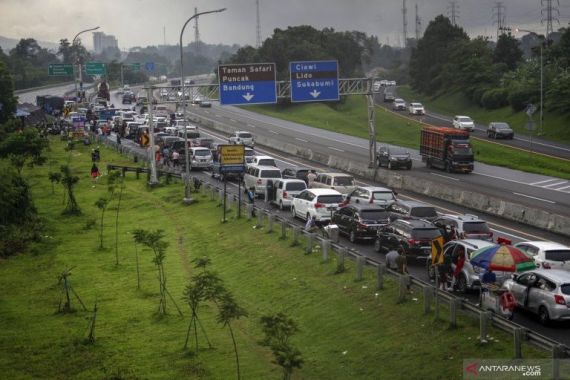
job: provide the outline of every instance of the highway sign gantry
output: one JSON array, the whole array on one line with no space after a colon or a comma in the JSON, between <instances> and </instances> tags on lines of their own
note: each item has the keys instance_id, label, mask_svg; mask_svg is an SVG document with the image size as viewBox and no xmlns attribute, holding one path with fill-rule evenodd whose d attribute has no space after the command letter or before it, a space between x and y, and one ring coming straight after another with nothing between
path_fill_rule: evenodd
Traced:
<instances>
[{"instance_id":1,"label":"highway sign gantry","mask_svg":"<svg viewBox=\"0 0 570 380\"><path fill-rule=\"evenodd\" d=\"M290 62L289 66L291 85L291 101L294 102L335 101L340 100L339 93L338 61L331 60L329 61L312 61Z\"/></svg>"},{"instance_id":2,"label":"highway sign gantry","mask_svg":"<svg viewBox=\"0 0 570 380\"><path fill-rule=\"evenodd\" d=\"M277 102L276 70L275 63L253 63L251 64L239 64L219 65L218 69L219 89L219 96L220 104L225 105L269 104L273 104Z\"/></svg>"},{"instance_id":3,"label":"highway sign gantry","mask_svg":"<svg viewBox=\"0 0 570 380\"><path fill-rule=\"evenodd\" d=\"M50 64L48 67L48 76L72 76L74 73L73 65L71 64Z\"/></svg>"},{"instance_id":4,"label":"highway sign gantry","mask_svg":"<svg viewBox=\"0 0 570 380\"><path fill-rule=\"evenodd\" d=\"M89 62L85 64L85 71L87 75L105 75L106 73L106 67L104 63L94 62Z\"/></svg>"}]
</instances>

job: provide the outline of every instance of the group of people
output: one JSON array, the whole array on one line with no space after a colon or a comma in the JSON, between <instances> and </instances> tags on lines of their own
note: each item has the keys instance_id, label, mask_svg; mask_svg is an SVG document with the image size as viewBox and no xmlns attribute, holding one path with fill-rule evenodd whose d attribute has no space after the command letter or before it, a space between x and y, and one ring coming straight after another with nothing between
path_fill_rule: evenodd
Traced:
<instances>
[{"instance_id":1,"label":"group of people","mask_svg":"<svg viewBox=\"0 0 570 380\"><path fill-rule=\"evenodd\" d=\"M180 164L180 153L174 149L170 150L167 146L163 146L162 149L159 148L156 153L157 154L156 161L162 162L162 165L168 166L172 166L176 169Z\"/></svg>"}]
</instances>

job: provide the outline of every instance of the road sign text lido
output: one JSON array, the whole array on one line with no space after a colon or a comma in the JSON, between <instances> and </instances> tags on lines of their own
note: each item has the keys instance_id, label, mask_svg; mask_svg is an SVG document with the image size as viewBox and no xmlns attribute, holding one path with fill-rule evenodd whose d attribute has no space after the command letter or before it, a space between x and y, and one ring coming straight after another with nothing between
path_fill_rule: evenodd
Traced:
<instances>
[{"instance_id":1,"label":"road sign text lido","mask_svg":"<svg viewBox=\"0 0 570 380\"><path fill-rule=\"evenodd\" d=\"M339 101L338 76L338 61L308 61L306 62L290 62L291 96L291 102L321 101Z\"/></svg>"}]
</instances>

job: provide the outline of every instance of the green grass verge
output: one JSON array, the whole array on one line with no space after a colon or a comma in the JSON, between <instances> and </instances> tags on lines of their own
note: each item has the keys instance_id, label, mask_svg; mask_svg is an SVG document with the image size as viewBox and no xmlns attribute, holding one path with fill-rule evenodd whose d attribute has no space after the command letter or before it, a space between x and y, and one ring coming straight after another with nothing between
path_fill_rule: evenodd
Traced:
<instances>
[{"instance_id":1,"label":"green grass verge","mask_svg":"<svg viewBox=\"0 0 570 380\"><path fill-rule=\"evenodd\" d=\"M364 138L368 138L366 100L362 97L353 96L346 98L342 104L331 105L323 103L298 104L286 106L258 106L247 106L248 110L274 117L340 133ZM484 163L556 177L570 179L570 164L566 161L503 146L497 144L476 139L472 139L476 160ZM412 120L387 111L380 107L376 107L376 119L377 137L379 142L399 145L419 150L421 124Z\"/></svg>"},{"instance_id":2,"label":"green grass verge","mask_svg":"<svg viewBox=\"0 0 570 380\"><path fill-rule=\"evenodd\" d=\"M514 112L510 106L504 107L494 110L487 110L476 105L461 93L456 93L435 98L422 95L414 91L408 86L400 86L397 90L398 95L410 101L419 101L423 103L427 109L440 114L453 115L461 114L470 116L478 123L485 125L492 121L501 121L508 122L515 131L520 134L528 135L529 131L524 127L528 121L528 116L523 112ZM564 142L570 144L570 117L565 116L548 112L544 112L543 133L542 137L554 141ZM534 115L535 121L539 119L538 113ZM533 134L538 133L538 120L536 129Z\"/></svg>"},{"instance_id":3,"label":"green grass verge","mask_svg":"<svg viewBox=\"0 0 570 380\"><path fill-rule=\"evenodd\" d=\"M375 270L366 268L364 281L354 281L354 265L348 261L346 273L335 274L336 261L322 262L319 252L307 255L303 253L304 244L291 248L291 239L280 240L277 232L269 234L265 229L253 229L253 221L230 219L230 223L220 224L221 208L206 196L195 194L196 203L189 207L181 206L182 188L180 182L147 190L144 178L136 181L134 173L128 173L121 209L118 238L120 265L116 267L113 247L116 202L111 203L104 219L105 250L98 250L98 228L89 225L99 220L100 214L93 203L107 193L104 176L94 188L89 178L90 159L89 148L80 147L69 155L60 141L52 140L48 166L24 170L32 187L37 207L48 226L43 241L24 254L0 262L0 370L4 379L44 378L55 379L136 378L171 379L178 378L223 379L235 377L233 350L228 332L215 322L215 305L204 305L199 314L214 348L207 349L204 339L198 355L182 350L190 311L181 299L184 287L195 272L191 259L207 256L212 260L211 268L219 274L250 315L234 324L240 355L243 379L278 379L282 376L268 349L257 344L263 338L257 321L261 315L283 311L299 322L300 332L292 339L305 358L305 366L295 374L295 378L318 379L438 378L461 379L462 358L511 358L513 337L491 329L492 341L485 345L478 345L478 321L461 316L458 328L451 330L445 320L423 315L421 294L413 294L402 304L397 303L397 287L393 280L387 278L384 290L375 291ZM169 246L165 263L168 289L184 312L184 318L178 317L170 299L167 304L168 316L160 318L155 314L158 306L158 286L151 252L135 246L129 232L137 228L164 229ZM65 315L56 313L60 292L57 280L60 272L74 266L70 279L74 289L90 309L97 300L99 309L95 344L85 344L90 313L81 310ZM70 218L62 216L62 192L59 185L52 195L47 173L58 169L67 159L80 180L75 193L84 215ZM133 165L105 147L102 151L102 161ZM525 345L524 352L526 357L547 358L547 353ZM141 288L137 289L135 252L140 258ZM449 312L443 307L440 315L445 318Z\"/></svg>"}]
</instances>

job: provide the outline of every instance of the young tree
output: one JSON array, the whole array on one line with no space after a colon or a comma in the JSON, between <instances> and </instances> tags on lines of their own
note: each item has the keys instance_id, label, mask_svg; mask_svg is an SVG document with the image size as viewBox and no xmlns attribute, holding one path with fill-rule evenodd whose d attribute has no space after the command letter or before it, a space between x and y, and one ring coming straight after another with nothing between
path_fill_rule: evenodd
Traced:
<instances>
[{"instance_id":1,"label":"young tree","mask_svg":"<svg viewBox=\"0 0 570 380\"><path fill-rule=\"evenodd\" d=\"M518 65L523 59L523 53L519 46L519 41L510 34L504 34L500 35L495 48L494 53L494 63L504 63L509 71L515 70Z\"/></svg>"},{"instance_id":2,"label":"young tree","mask_svg":"<svg viewBox=\"0 0 570 380\"><path fill-rule=\"evenodd\" d=\"M11 119L16 110L17 103L17 99L15 98L13 93L14 89L13 82L12 78L3 60L0 60L0 124L4 123Z\"/></svg>"},{"instance_id":3,"label":"young tree","mask_svg":"<svg viewBox=\"0 0 570 380\"><path fill-rule=\"evenodd\" d=\"M232 295L232 294L226 291L221 298L219 305L219 312L217 321L225 327L228 327L233 344L236 361L236 371L238 380L241 379L239 358L235 336L231 323L232 321L237 320L243 317L247 317L248 315L247 311L239 306Z\"/></svg>"},{"instance_id":4,"label":"young tree","mask_svg":"<svg viewBox=\"0 0 570 380\"><path fill-rule=\"evenodd\" d=\"M52 194L56 193L55 192L54 185L56 183L60 183L62 177L61 173L53 172L49 172L48 176L50 181L52 185Z\"/></svg>"},{"instance_id":5,"label":"young tree","mask_svg":"<svg viewBox=\"0 0 570 380\"><path fill-rule=\"evenodd\" d=\"M72 175L71 169L66 165L61 166L62 178L61 182L66 192L67 196L67 205L63 213L65 215L81 215L81 210L78 204L74 194L74 188L79 181L79 177Z\"/></svg>"},{"instance_id":6,"label":"young tree","mask_svg":"<svg viewBox=\"0 0 570 380\"><path fill-rule=\"evenodd\" d=\"M35 165L42 165L46 160L42 153L47 148L48 144L47 140L40 137L38 131L34 128L25 128L22 131L8 134L6 138L0 144L0 158L9 158L11 162L17 169L20 173L26 163L32 167Z\"/></svg>"},{"instance_id":7,"label":"young tree","mask_svg":"<svg viewBox=\"0 0 570 380\"><path fill-rule=\"evenodd\" d=\"M115 171L110 173L109 177L114 176L119 182L119 193L118 200L116 208L115 221L115 245L116 265L119 265L118 242L119 230L118 232L120 208L123 192L125 187L125 183L124 178L119 172ZM118 173L116 175L112 173Z\"/></svg>"},{"instance_id":8,"label":"young tree","mask_svg":"<svg viewBox=\"0 0 570 380\"><path fill-rule=\"evenodd\" d=\"M96 205L99 210L101 210L100 226L99 241L100 239L99 249L103 249L103 234L104 216L107 206L109 202L106 198L100 197L95 203L95 207Z\"/></svg>"}]
</instances>

